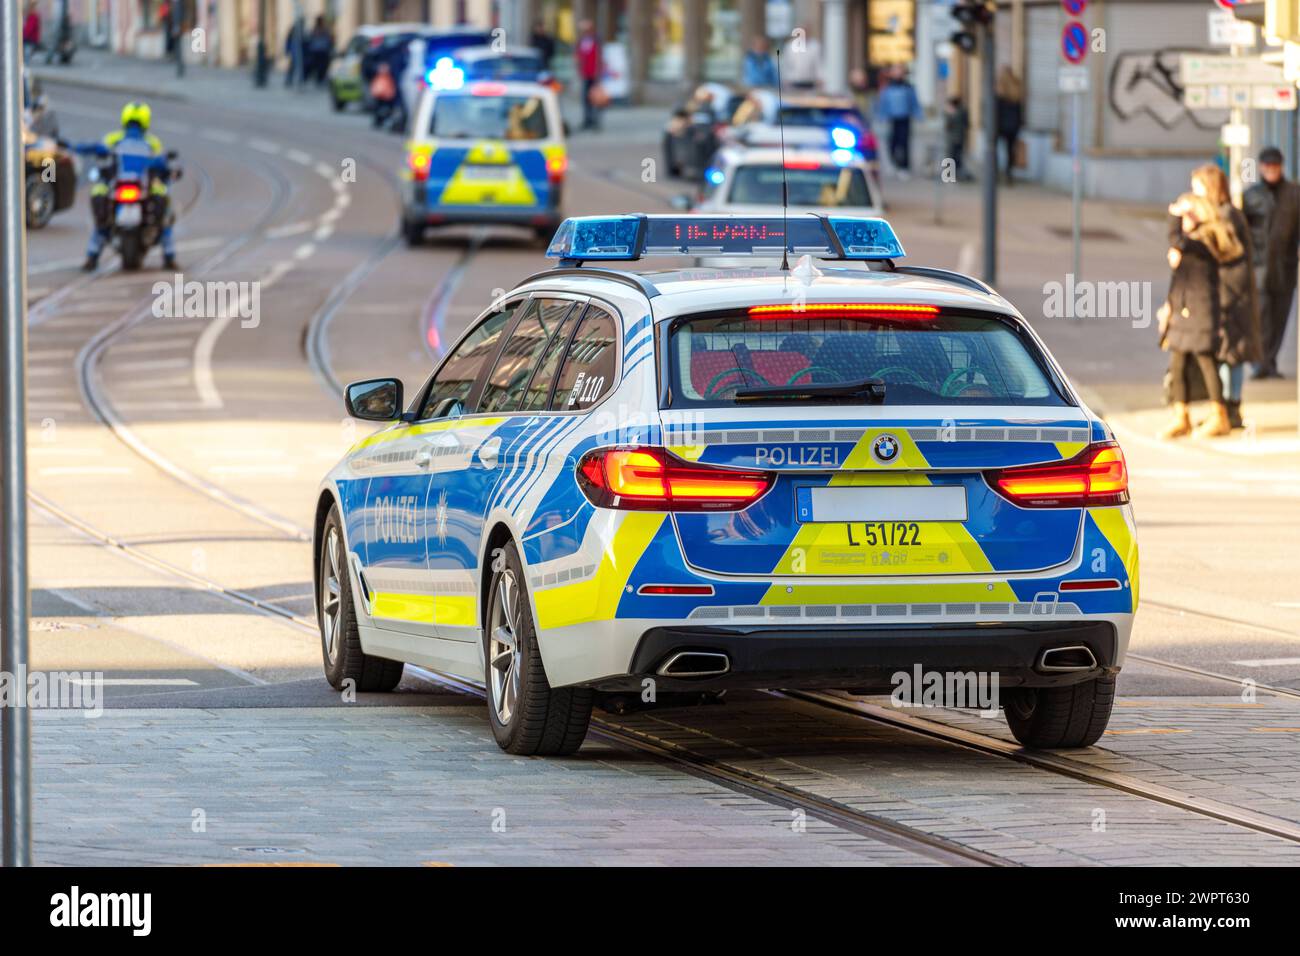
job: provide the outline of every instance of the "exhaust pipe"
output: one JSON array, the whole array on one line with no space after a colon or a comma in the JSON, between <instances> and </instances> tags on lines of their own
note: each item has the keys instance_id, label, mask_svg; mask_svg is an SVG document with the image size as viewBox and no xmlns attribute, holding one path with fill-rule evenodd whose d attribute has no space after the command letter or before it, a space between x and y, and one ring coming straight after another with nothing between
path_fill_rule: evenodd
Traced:
<instances>
[{"instance_id":1,"label":"exhaust pipe","mask_svg":"<svg viewBox=\"0 0 1300 956\"><path fill-rule=\"evenodd\" d=\"M1091 649L1085 645L1073 645L1065 647L1051 648L1043 651L1039 662L1038 669L1045 672L1073 672L1090 670L1097 667L1098 663Z\"/></svg>"},{"instance_id":2,"label":"exhaust pipe","mask_svg":"<svg viewBox=\"0 0 1300 956\"><path fill-rule=\"evenodd\" d=\"M657 671L658 676L681 677L697 677L718 676L728 672L730 665L729 658L725 653L698 651L682 651L674 654L667 659Z\"/></svg>"}]
</instances>

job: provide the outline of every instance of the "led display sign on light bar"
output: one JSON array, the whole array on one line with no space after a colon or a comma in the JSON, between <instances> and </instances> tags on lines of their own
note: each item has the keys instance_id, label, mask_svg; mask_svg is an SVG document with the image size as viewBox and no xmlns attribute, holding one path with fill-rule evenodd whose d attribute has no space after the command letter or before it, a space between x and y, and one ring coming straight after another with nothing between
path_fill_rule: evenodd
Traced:
<instances>
[{"instance_id":1,"label":"led display sign on light bar","mask_svg":"<svg viewBox=\"0 0 1300 956\"><path fill-rule=\"evenodd\" d=\"M645 256L704 255L774 257L786 252L834 260L879 260L901 258L905 253L890 224L882 219L798 215L787 218L776 217L639 215L567 218L556 232L546 256L566 260L635 260Z\"/></svg>"}]
</instances>

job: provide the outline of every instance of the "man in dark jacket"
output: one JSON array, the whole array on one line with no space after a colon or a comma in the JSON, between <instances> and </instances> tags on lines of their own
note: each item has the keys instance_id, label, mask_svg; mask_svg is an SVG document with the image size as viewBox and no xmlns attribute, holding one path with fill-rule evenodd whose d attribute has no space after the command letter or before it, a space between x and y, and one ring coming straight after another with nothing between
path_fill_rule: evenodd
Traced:
<instances>
[{"instance_id":1,"label":"man in dark jacket","mask_svg":"<svg viewBox=\"0 0 1300 956\"><path fill-rule=\"evenodd\" d=\"M1278 377L1277 360L1286 328L1297 283L1297 257L1300 252L1300 185L1286 179L1282 171L1283 154L1276 147L1267 147L1260 152L1258 164L1261 181L1250 187L1243 196L1243 208L1251 229L1260 297L1260 319L1262 338L1262 357L1253 374L1254 379Z\"/></svg>"}]
</instances>

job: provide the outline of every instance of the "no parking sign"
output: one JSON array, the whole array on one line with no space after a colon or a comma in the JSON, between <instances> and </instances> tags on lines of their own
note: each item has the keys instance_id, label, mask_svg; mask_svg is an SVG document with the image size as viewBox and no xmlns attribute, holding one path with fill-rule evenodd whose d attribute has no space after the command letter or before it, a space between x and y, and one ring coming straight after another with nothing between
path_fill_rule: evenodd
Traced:
<instances>
[{"instance_id":1,"label":"no parking sign","mask_svg":"<svg viewBox=\"0 0 1300 956\"><path fill-rule=\"evenodd\" d=\"M1084 60L1087 54L1088 38L1086 28L1077 21L1069 21L1063 30L1061 45L1063 54L1068 61L1073 64L1079 64Z\"/></svg>"}]
</instances>

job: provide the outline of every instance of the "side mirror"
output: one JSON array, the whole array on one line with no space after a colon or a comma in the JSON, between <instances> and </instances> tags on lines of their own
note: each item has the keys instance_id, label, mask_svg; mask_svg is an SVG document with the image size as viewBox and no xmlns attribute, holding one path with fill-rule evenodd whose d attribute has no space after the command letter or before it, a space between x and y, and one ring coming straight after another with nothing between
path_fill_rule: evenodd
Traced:
<instances>
[{"instance_id":1,"label":"side mirror","mask_svg":"<svg viewBox=\"0 0 1300 956\"><path fill-rule=\"evenodd\" d=\"M345 404L348 415L363 420L387 422L398 419L402 416L403 406L403 385L398 379L375 379L349 384L345 390Z\"/></svg>"}]
</instances>

